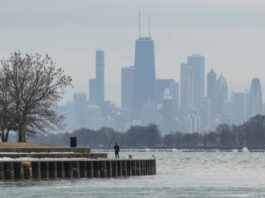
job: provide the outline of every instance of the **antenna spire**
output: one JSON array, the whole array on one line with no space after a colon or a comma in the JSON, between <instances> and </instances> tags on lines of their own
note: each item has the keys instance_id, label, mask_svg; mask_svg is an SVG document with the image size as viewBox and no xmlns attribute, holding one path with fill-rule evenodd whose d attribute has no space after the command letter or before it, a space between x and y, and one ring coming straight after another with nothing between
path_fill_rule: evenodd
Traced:
<instances>
[{"instance_id":1,"label":"antenna spire","mask_svg":"<svg viewBox=\"0 0 265 198\"><path fill-rule=\"evenodd\" d=\"M141 36L141 10L139 8L139 39Z\"/></svg>"},{"instance_id":2,"label":"antenna spire","mask_svg":"<svg viewBox=\"0 0 265 198\"><path fill-rule=\"evenodd\" d=\"M149 17L148 24L148 28L149 32L147 33L149 33L149 37L151 37L151 26L150 15Z\"/></svg>"}]
</instances>

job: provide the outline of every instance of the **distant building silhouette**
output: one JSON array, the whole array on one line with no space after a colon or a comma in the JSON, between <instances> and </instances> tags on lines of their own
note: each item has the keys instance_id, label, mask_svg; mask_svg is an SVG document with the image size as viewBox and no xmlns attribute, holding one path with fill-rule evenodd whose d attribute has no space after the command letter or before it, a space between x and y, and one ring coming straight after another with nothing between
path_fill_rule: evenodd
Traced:
<instances>
[{"instance_id":1,"label":"distant building silhouette","mask_svg":"<svg viewBox=\"0 0 265 198\"><path fill-rule=\"evenodd\" d=\"M232 98L233 104L233 123L238 125L241 124L247 120L247 101L248 93L246 92L233 92Z\"/></svg>"},{"instance_id":2,"label":"distant building silhouette","mask_svg":"<svg viewBox=\"0 0 265 198\"><path fill-rule=\"evenodd\" d=\"M159 114L155 100L147 99L149 100L144 101L141 107L140 116L140 125L146 126L150 124L159 124L159 119L158 112Z\"/></svg>"},{"instance_id":3,"label":"distant building silhouette","mask_svg":"<svg viewBox=\"0 0 265 198\"><path fill-rule=\"evenodd\" d=\"M210 104L211 108L211 114L212 116L216 116L217 108L217 100L216 102L217 98L217 75L216 73L212 68L209 73L208 71L207 78L207 98L210 99L211 105Z\"/></svg>"},{"instance_id":4,"label":"distant building silhouette","mask_svg":"<svg viewBox=\"0 0 265 198\"><path fill-rule=\"evenodd\" d=\"M135 63L134 84L133 101L134 119L139 119L140 113L143 105L146 101L150 100L155 101L156 94L155 93L155 81L156 77L155 72L155 67L154 46L154 42L152 38L150 37L140 37L140 38L136 40L135 47Z\"/></svg>"},{"instance_id":5,"label":"distant building silhouette","mask_svg":"<svg viewBox=\"0 0 265 198\"><path fill-rule=\"evenodd\" d=\"M192 74L192 95L193 107L199 110L201 109L205 95L205 57L200 55L201 54L193 54L192 56L188 56L187 59L187 64L191 66Z\"/></svg>"},{"instance_id":6,"label":"distant building silhouette","mask_svg":"<svg viewBox=\"0 0 265 198\"><path fill-rule=\"evenodd\" d=\"M163 102L164 97L165 93L165 89L168 89L169 91L170 96L172 97L173 107L173 115L174 117L178 115L176 114L179 114L179 83L172 79L157 79L156 82L156 100L157 104L162 104Z\"/></svg>"},{"instance_id":7,"label":"distant building silhouette","mask_svg":"<svg viewBox=\"0 0 265 198\"><path fill-rule=\"evenodd\" d=\"M122 68L121 79L122 84L121 84L122 108L124 110L132 110L133 101L133 97L134 79L134 66L129 66L131 67L124 67Z\"/></svg>"},{"instance_id":8,"label":"distant building silhouette","mask_svg":"<svg viewBox=\"0 0 265 198\"><path fill-rule=\"evenodd\" d=\"M155 65L154 42L150 33L148 37L142 37L139 30L139 37L135 43L135 55L134 66L123 67L121 71L121 108L116 107L115 104L105 100L104 76L105 68L104 51L100 50L96 50L96 77L89 80L89 100L87 101L85 94L79 93L74 95L72 102L62 106L57 107L57 111L66 116L67 127L66 130L71 131L83 127L87 127L91 129L98 129L102 127L110 127L120 131L124 131L134 125L142 125L157 124L162 135L168 134L172 132L180 131L184 133L193 133L197 132L201 133L212 130L221 123L234 124L241 124L251 117L260 114L265 113L265 106L262 100L262 92L260 80L257 77L252 79L250 90L239 92L234 92L229 99L228 94L228 84L225 78L221 73L220 77L212 68L207 74L207 85L205 86L205 57L198 54L194 54L187 57L187 62L180 65L180 81L177 82L173 79L156 79ZM205 92L205 87L207 88L207 95Z\"/></svg>"},{"instance_id":9,"label":"distant building silhouette","mask_svg":"<svg viewBox=\"0 0 265 198\"><path fill-rule=\"evenodd\" d=\"M216 88L217 92L215 93L217 94L216 96L217 100L216 98L217 104L217 113L219 118L222 118L223 116L224 105L226 100L228 99L228 85L227 81L222 74L221 74L217 81Z\"/></svg>"},{"instance_id":10,"label":"distant building silhouette","mask_svg":"<svg viewBox=\"0 0 265 198\"><path fill-rule=\"evenodd\" d=\"M88 125L88 120L89 122L88 115L88 105L87 98L86 94L82 93L77 93L73 95L74 107L74 114L77 126L81 128L83 127L87 127Z\"/></svg>"},{"instance_id":11,"label":"distant building silhouette","mask_svg":"<svg viewBox=\"0 0 265 198\"><path fill-rule=\"evenodd\" d=\"M262 111L263 107L262 100L262 91L260 81L258 78L254 78L253 80L252 78L250 93L250 117L252 117L258 114L260 114L264 111Z\"/></svg>"},{"instance_id":12,"label":"distant building silhouette","mask_svg":"<svg viewBox=\"0 0 265 198\"><path fill-rule=\"evenodd\" d=\"M171 132L173 132L174 126L174 122L175 118L174 113L174 102L172 96L171 96L169 88L165 88L164 99L163 97L162 105L163 103L162 112L162 133L163 135L168 134Z\"/></svg>"},{"instance_id":13,"label":"distant building silhouette","mask_svg":"<svg viewBox=\"0 0 265 198\"><path fill-rule=\"evenodd\" d=\"M182 116L186 116L192 108L193 103L193 99L192 95L193 91L193 75L191 66L187 64L183 63L182 63L180 67L180 100L181 110Z\"/></svg>"},{"instance_id":14,"label":"distant building silhouette","mask_svg":"<svg viewBox=\"0 0 265 198\"><path fill-rule=\"evenodd\" d=\"M211 125L213 121L212 116L212 103L211 98L210 100L207 96L206 98L204 98L201 111L200 118L200 122L201 120L200 124L202 124L199 126L205 129L208 129Z\"/></svg>"},{"instance_id":15,"label":"distant building silhouette","mask_svg":"<svg viewBox=\"0 0 265 198\"><path fill-rule=\"evenodd\" d=\"M121 100L123 120L124 122L123 124L124 128L129 128L132 124L132 116L133 102L133 98L134 80L134 66L129 66L131 67L123 67L121 73L121 96L122 96Z\"/></svg>"},{"instance_id":16,"label":"distant building silhouette","mask_svg":"<svg viewBox=\"0 0 265 198\"><path fill-rule=\"evenodd\" d=\"M91 104L95 104L102 108L104 103L105 98L104 95L105 90L104 81L104 72L105 68L104 57L104 51L102 50L97 50L96 53L96 65L95 63L96 69L96 78L94 79L89 80L89 101Z\"/></svg>"},{"instance_id":17,"label":"distant building silhouette","mask_svg":"<svg viewBox=\"0 0 265 198\"><path fill-rule=\"evenodd\" d=\"M92 104L96 105L97 103L97 97L98 93L97 95L98 90L97 87L97 83L96 79L89 79L89 103Z\"/></svg>"}]
</instances>

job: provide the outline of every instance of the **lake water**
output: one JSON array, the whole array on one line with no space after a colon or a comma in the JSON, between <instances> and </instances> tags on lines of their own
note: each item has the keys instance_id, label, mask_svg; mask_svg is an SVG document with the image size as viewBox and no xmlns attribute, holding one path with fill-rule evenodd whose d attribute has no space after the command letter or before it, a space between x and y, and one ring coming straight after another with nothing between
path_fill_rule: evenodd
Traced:
<instances>
[{"instance_id":1,"label":"lake water","mask_svg":"<svg viewBox=\"0 0 265 198\"><path fill-rule=\"evenodd\" d=\"M121 158L127 158L130 153L135 158L151 158L153 154L157 160L157 175L153 176L147 176L120 178L96 179L55 180L37 181L0 182L0 197L6 198L21 197L25 198L32 197L78 198L85 197L103 197L116 198L147 197L158 198L181 197L227 197L265 197L265 152L203 152L191 152L175 150L160 151L158 150L137 150L121 152ZM109 157L114 157L111 151Z\"/></svg>"}]
</instances>

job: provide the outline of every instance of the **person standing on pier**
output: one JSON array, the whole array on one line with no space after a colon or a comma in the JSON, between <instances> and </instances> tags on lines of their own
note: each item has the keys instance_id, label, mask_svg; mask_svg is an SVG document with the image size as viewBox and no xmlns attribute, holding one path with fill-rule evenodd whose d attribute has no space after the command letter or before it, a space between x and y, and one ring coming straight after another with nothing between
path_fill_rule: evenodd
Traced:
<instances>
[{"instance_id":1,"label":"person standing on pier","mask_svg":"<svg viewBox=\"0 0 265 198\"><path fill-rule=\"evenodd\" d=\"M116 142L114 147L115 153L115 158L118 159L119 159L119 155L120 149L118 144Z\"/></svg>"}]
</instances>

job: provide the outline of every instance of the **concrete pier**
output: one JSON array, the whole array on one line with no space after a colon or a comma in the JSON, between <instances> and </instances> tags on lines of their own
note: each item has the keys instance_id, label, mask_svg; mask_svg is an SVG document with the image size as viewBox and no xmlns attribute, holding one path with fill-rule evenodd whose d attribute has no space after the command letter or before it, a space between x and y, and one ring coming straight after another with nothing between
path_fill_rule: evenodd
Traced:
<instances>
[{"instance_id":1,"label":"concrete pier","mask_svg":"<svg viewBox=\"0 0 265 198\"><path fill-rule=\"evenodd\" d=\"M75 159L77 160L68 160L58 161L60 160L52 161L40 161L36 160L30 161L0 161L0 179L3 180L7 179L11 180L20 179L43 179L66 178L89 178L98 177L102 178L113 177L124 177L131 176L148 175L152 175L156 174L155 160L153 159L146 160L140 159L123 159L119 160L103 159L95 159L81 160ZM132 163L135 166L131 166Z\"/></svg>"},{"instance_id":2,"label":"concrete pier","mask_svg":"<svg viewBox=\"0 0 265 198\"><path fill-rule=\"evenodd\" d=\"M92 153L89 148L52 147L54 148L0 148L0 180L36 179L76 178L100 178L121 177L147 175L152 175L156 174L156 163L155 159L108 159L106 153Z\"/></svg>"}]
</instances>

